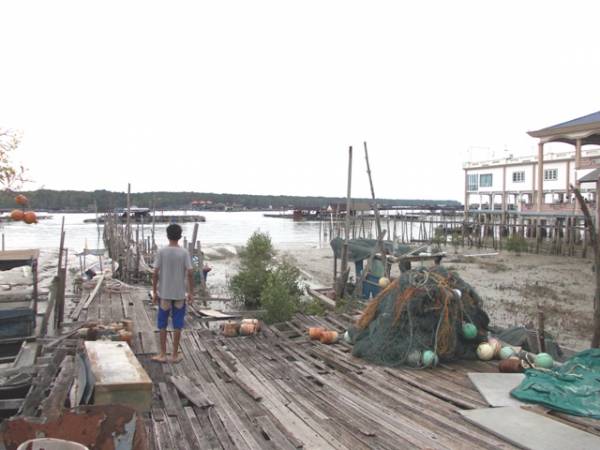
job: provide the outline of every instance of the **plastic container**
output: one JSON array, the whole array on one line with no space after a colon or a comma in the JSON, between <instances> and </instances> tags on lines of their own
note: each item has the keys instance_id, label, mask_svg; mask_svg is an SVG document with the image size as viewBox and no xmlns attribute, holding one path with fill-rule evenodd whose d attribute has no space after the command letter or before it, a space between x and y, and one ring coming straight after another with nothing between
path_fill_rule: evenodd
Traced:
<instances>
[{"instance_id":1,"label":"plastic container","mask_svg":"<svg viewBox=\"0 0 600 450\"><path fill-rule=\"evenodd\" d=\"M88 447L78 443L72 441L68 441L60 439L48 438L40 438L36 439L32 439L24 442L17 447L17 450L89 450Z\"/></svg>"},{"instance_id":2,"label":"plastic container","mask_svg":"<svg viewBox=\"0 0 600 450\"><path fill-rule=\"evenodd\" d=\"M381 278L370 273L369 272L363 281L363 290L362 294L364 298L368 299L371 297L376 297L378 293L382 290L379 284L379 279Z\"/></svg>"}]
</instances>

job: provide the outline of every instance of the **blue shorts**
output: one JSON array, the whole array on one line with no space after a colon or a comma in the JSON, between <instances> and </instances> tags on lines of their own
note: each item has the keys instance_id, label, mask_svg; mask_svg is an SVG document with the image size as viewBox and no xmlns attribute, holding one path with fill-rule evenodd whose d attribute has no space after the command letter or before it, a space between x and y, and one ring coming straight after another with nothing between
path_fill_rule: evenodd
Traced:
<instances>
[{"instance_id":1,"label":"blue shorts","mask_svg":"<svg viewBox=\"0 0 600 450\"><path fill-rule=\"evenodd\" d=\"M172 327L179 330L184 327L184 320L186 308L185 304L185 300L165 300L161 299L159 302L157 321L158 329L163 330L167 328L169 315L172 315ZM182 306L178 307L175 305L181 302Z\"/></svg>"}]
</instances>

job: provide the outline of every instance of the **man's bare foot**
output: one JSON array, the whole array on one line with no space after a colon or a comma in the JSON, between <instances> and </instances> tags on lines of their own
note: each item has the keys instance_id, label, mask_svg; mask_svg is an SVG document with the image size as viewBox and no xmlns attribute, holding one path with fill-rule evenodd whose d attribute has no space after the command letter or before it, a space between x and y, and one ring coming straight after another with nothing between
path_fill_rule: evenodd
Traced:
<instances>
[{"instance_id":1,"label":"man's bare foot","mask_svg":"<svg viewBox=\"0 0 600 450\"><path fill-rule=\"evenodd\" d=\"M165 363L167 360L166 355L164 354L159 354L154 356L150 359L153 361L161 363Z\"/></svg>"},{"instance_id":2,"label":"man's bare foot","mask_svg":"<svg viewBox=\"0 0 600 450\"><path fill-rule=\"evenodd\" d=\"M177 363L181 361L182 359L182 355L183 354L179 353L176 355L171 355L170 359L169 357L169 362L173 363Z\"/></svg>"}]
</instances>

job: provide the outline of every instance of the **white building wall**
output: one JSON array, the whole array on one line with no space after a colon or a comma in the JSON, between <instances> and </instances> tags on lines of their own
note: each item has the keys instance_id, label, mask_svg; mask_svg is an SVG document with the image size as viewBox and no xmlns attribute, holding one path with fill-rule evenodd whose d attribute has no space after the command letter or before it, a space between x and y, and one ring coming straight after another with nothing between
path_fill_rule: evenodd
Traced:
<instances>
[{"instance_id":1,"label":"white building wall","mask_svg":"<svg viewBox=\"0 0 600 450\"><path fill-rule=\"evenodd\" d=\"M509 191L514 192L531 191L532 181L532 164L524 164L522 165L507 166L506 171L506 190ZM513 182L513 172L524 172L524 182Z\"/></svg>"},{"instance_id":2,"label":"white building wall","mask_svg":"<svg viewBox=\"0 0 600 450\"><path fill-rule=\"evenodd\" d=\"M543 180L543 187L544 191L559 190L566 190L567 170L567 162L565 161L563 162L559 162L545 163L543 166L543 171L555 169L557 170L557 180Z\"/></svg>"},{"instance_id":3,"label":"white building wall","mask_svg":"<svg viewBox=\"0 0 600 450\"><path fill-rule=\"evenodd\" d=\"M486 193L497 192L501 192L503 188L503 182L502 177L503 173L503 169L501 168L472 169L466 171L467 176L470 175L478 175L478 191L468 191L471 192L477 192ZM480 187L480 181L481 175L486 175L491 173L492 177L492 187Z\"/></svg>"},{"instance_id":4,"label":"white building wall","mask_svg":"<svg viewBox=\"0 0 600 450\"><path fill-rule=\"evenodd\" d=\"M506 166L506 185L505 190L512 192L528 192L532 190L537 190L537 179L534 179L534 171L537 178L537 163L533 164L514 165ZM503 192L503 167L486 168L466 169L466 176L476 174L478 177L478 190L468 192L475 193ZM544 191L565 191L567 188L567 161L562 161L558 162L546 162L544 165L544 170L557 169L557 180L544 180L543 185ZM481 174L492 174L493 182L491 187L481 187L479 183ZM576 174L574 161L571 161L569 169L569 183L574 184L576 180ZM524 172L524 182L513 182L513 172Z\"/></svg>"}]
</instances>

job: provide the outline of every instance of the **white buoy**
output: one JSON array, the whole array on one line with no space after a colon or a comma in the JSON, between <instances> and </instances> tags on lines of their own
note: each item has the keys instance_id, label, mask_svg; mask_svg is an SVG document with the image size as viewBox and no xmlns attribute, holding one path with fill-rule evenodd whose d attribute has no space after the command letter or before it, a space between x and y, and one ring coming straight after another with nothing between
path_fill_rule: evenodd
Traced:
<instances>
[{"instance_id":1,"label":"white buoy","mask_svg":"<svg viewBox=\"0 0 600 450\"><path fill-rule=\"evenodd\" d=\"M493 359L495 353L495 349L493 345L492 345L487 342L483 342L477 347L477 351L476 352L479 359L483 361L488 361L492 359Z\"/></svg>"}]
</instances>

